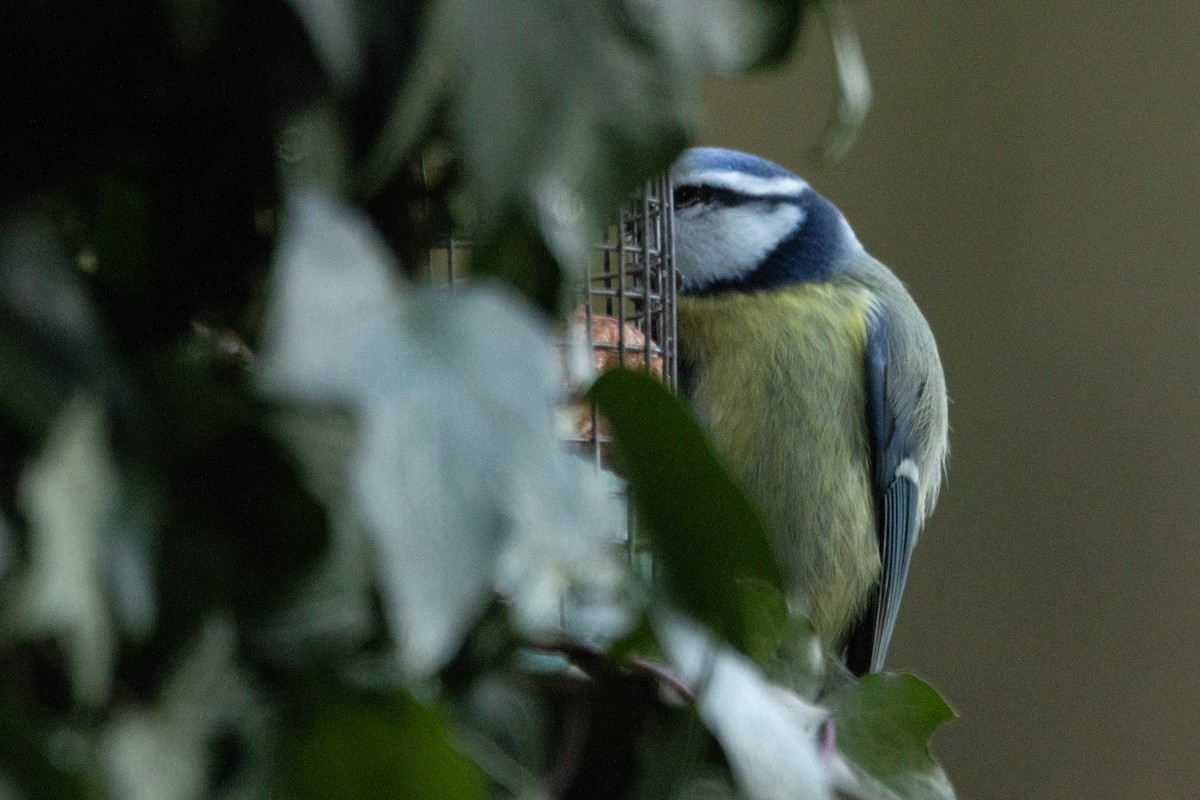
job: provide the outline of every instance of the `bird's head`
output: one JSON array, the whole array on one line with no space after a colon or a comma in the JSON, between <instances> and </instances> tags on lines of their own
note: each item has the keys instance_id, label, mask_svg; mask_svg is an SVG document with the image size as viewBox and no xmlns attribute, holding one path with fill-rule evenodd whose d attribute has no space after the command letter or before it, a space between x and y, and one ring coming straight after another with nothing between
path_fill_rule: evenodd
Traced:
<instances>
[{"instance_id":1,"label":"bird's head","mask_svg":"<svg viewBox=\"0 0 1200 800\"><path fill-rule=\"evenodd\" d=\"M779 287L803 281L827 279L848 254L861 252L861 246L839 211L793 172L756 155L716 148L692 148L685 151L670 169L674 203L675 264L682 276L684 293L711 293L723 291L754 291Z\"/></svg>"}]
</instances>

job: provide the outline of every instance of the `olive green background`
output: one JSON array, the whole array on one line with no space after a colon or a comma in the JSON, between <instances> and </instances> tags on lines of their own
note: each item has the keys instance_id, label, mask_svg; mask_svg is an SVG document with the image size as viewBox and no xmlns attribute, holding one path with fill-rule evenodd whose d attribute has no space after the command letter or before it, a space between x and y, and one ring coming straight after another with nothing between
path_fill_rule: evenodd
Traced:
<instances>
[{"instance_id":1,"label":"olive green background","mask_svg":"<svg viewBox=\"0 0 1200 800\"><path fill-rule=\"evenodd\" d=\"M702 143L755 151L796 170L843 209L865 245L906 280L938 337L951 395L952 450L948 485L917 552L889 666L922 675L943 691L962 716L935 737L936 749L964 799L1200 798L1200 538L1197 534L1200 459L1200 3L1042 2L977 3L932 1L853 3L877 98L858 144L841 163L824 167L811 153L833 111L831 56L817 17L810 20L801 51L788 68L748 79L714 81L707 89Z\"/></svg>"}]
</instances>

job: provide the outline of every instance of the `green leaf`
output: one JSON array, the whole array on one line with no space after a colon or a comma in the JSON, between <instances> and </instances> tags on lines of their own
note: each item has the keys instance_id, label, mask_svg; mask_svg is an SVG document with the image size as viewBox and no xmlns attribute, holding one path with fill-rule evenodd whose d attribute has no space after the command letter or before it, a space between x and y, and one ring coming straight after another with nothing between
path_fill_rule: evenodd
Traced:
<instances>
[{"instance_id":1,"label":"green leaf","mask_svg":"<svg viewBox=\"0 0 1200 800\"><path fill-rule=\"evenodd\" d=\"M931 800L954 797L953 790L945 774L929 752L928 738L939 725L956 718L956 714L932 687L912 675L887 673L868 675L833 692L826 700L836 722L838 747L849 762L869 778L885 787L903 800Z\"/></svg>"},{"instance_id":2,"label":"green leaf","mask_svg":"<svg viewBox=\"0 0 1200 800\"><path fill-rule=\"evenodd\" d=\"M644 614L639 616L635 625L630 631L609 645L607 649L608 657L620 663L636 657L643 657L662 658L662 648L656 637L653 626L649 617Z\"/></svg>"},{"instance_id":3,"label":"green leaf","mask_svg":"<svg viewBox=\"0 0 1200 800\"><path fill-rule=\"evenodd\" d=\"M112 712L104 721L97 747L110 797L125 800L175 800L210 796L263 797L270 780L275 736L271 726L275 721L266 699L238 659L239 641L235 624L230 617L210 616L200 624L195 638L179 654L167 679L163 682L152 703L115 704ZM229 760L222 751L233 751L238 757Z\"/></svg>"},{"instance_id":4,"label":"green leaf","mask_svg":"<svg viewBox=\"0 0 1200 800\"><path fill-rule=\"evenodd\" d=\"M764 593L743 590L745 579L756 579L782 593L782 577L773 557L762 518L715 453L683 403L656 380L641 372L619 369L604 374L589 392L608 421L640 516L651 538L656 556L663 569L666 588L674 602L746 652L754 639L761 637L764 615L773 616L764 605Z\"/></svg>"},{"instance_id":5,"label":"green leaf","mask_svg":"<svg viewBox=\"0 0 1200 800\"><path fill-rule=\"evenodd\" d=\"M86 800L94 796L89 790L84 780L49 755L47 724L19 705L13 691L0 691L0 795L9 796L5 791L11 787L20 787L12 796L29 798L33 800Z\"/></svg>"},{"instance_id":6,"label":"green leaf","mask_svg":"<svg viewBox=\"0 0 1200 800\"><path fill-rule=\"evenodd\" d=\"M122 485L109 448L104 410L95 398L81 393L72 398L56 422L41 454L22 471L17 492L30 527L29 564L14 588L6 624L28 638L61 637L67 653L74 701L84 705L101 706L107 699L116 657L115 626L106 594L104 561L108 532L118 505Z\"/></svg>"},{"instance_id":7,"label":"green leaf","mask_svg":"<svg viewBox=\"0 0 1200 800\"><path fill-rule=\"evenodd\" d=\"M0 215L0 415L21 434L37 441L48 434L59 413L80 384L86 385L101 400L118 384L117 370L101 332L100 321L87 293L67 260L58 232L49 216L22 210Z\"/></svg>"},{"instance_id":8,"label":"green leaf","mask_svg":"<svg viewBox=\"0 0 1200 800\"><path fill-rule=\"evenodd\" d=\"M807 700L814 701L826 678L823 646L810 621L804 614L788 609L785 596L774 587L755 579L740 580L738 588L743 606L752 617L751 636L746 653L758 664L771 682L789 689Z\"/></svg>"},{"instance_id":9,"label":"green leaf","mask_svg":"<svg viewBox=\"0 0 1200 800\"><path fill-rule=\"evenodd\" d=\"M351 504L348 466L358 435L351 415L342 409L286 407L275 410L267 420L268 430L287 446L307 490L323 502L328 519L329 541L323 555L285 603L274 610L255 634L262 656L276 664L297 665L318 657L351 652L370 637L374 623L372 603L373 557L370 540Z\"/></svg>"},{"instance_id":10,"label":"green leaf","mask_svg":"<svg viewBox=\"0 0 1200 800\"><path fill-rule=\"evenodd\" d=\"M584 491L594 471L570 455L555 437L553 410L561 391L550 330L544 320L510 294L479 280L455 293L416 287L398 280L385 247L365 216L320 191L298 192L287 204L257 375L261 391L271 400L301 408L345 408L353 422L354 438L330 457L343 458L344 485L328 485L327 505L345 507L370 539L373 568L381 590L382 610L399 645L399 656L408 675L426 677L447 663L498 587L510 601L523 629L549 617L561 625L571 590L615 592L618 588L611 501L597 485ZM305 450L320 445L293 431L288 444ZM311 450L301 461L325 456Z\"/></svg>"},{"instance_id":11,"label":"green leaf","mask_svg":"<svg viewBox=\"0 0 1200 800\"><path fill-rule=\"evenodd\" d=\"M744 797L754 800L776 800L780 798L829 798L832 765L822 750L823 728L829 712L768 681L762 671L744 656L712 640L708 633L680 615L661 615L656 622L658 632L672 664L682 678L696 688L695 699L699 715L718 742Z\"/></svg>"},{"instance_id":12,"label":"green leaf","mask_svg":"<svg viewBox=\"0 0 1200 800\"><path fill-rule=\"evenodd\" d=\"M435 9L428 29L434 43L424 50L453 53L449 109L468 190L475 207L475 242L497 242L497 232L516 219L530 227L524 235L539 234L561 264L576 270L585 263L590 246L615 209L641 181L664 167L689 139L697 124L699 80L708 69L740 70L782 53L794 38L803 4L797 0L677 0L632 4L590 0L563 4L556 0L443 0Z\"/></svg>"},{"instance_id":13,"label":"green leaf","mask_svg":"<svg viewBox=\"0 0 1200 800\"><path fill-rule=\"evenodd\" d=\"M738 601L746 611L749 624L745 653L758 664L766 664L776 656L788 626L788 612L786 598L775 586L754 578L743 578L736 581Z\"/></svg>"},{"instance_id":14,"label":"green leaf","mask_svg":"<svg viewBox=\"0 0 1200 800\"><path fill-rule=\"evenodd\" d=\"M684 130L670 68L653 49L641 49L621 28L629 22L596 0L565 5L547 0L450 0L442 5L447 21L444 29L458 69L452 109L482 238L516 209L546 216L541 227L549 243L570 239L599 228L608 212L628 191L684 145ZM589 237L572 242L556 255L578 258Z\"/></svg>"},{"instance_id":15,"label":"green leaf","mask_svg":"<svg viewBox=\"0 0 1200 800\"><path fill-rule=\"evenodd\" d=\"M479 769L451 745L446 715L401 693L342 694L336 697L323 693L313 695L304 720L286 743L278 777L285 797L301 800L369 800L375 798L415 798L467 800L484 796L484 778Z\"/></svg>"},{"instance_id":16,"label":"green leaf","mask_svg":"<svg viewBox=\"0 0 1200 800\"><path fill-rule=\"evenodd\" d=\"M510 218L492 228L485 238L478 240L473 252L471 268L472 275L495 278L504 282L542 309L555 314L562 304L563 282L559 268L531 220L519 214L511 214Z\"/></svg>"}]
</instances>

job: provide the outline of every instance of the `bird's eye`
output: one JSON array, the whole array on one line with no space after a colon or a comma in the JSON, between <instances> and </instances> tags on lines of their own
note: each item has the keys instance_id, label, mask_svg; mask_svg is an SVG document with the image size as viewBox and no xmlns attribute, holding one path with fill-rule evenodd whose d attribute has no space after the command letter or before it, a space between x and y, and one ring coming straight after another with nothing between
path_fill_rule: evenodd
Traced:
<instances>
[{"instance_id":1,"label":"bird's eye","mask_svg":"<svg viewBox=\"0 0 1200 800\"><path fill-rule=\"evenodd\" d=\"M712 192L708 187L692 185L683 185L675 188L673 194L673 201L675 209L680 209L706 201L711 198Z\"/></svg>"}]
</instances>

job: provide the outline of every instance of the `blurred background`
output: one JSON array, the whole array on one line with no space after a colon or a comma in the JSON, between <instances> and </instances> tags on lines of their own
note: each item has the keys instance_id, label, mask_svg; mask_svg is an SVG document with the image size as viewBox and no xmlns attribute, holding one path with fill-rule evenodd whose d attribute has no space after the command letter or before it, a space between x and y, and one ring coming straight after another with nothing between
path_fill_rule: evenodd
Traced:
<instances>
[{"instance_id":1,"label":"blurred background","mask_svg":"<svg viewBox=\"0 0 1200 800\"><path fill-rule=\"evenodd\" d=\"M1194 3L969 3L929 0L897 7L880 1L852 4L875 89L875 105L857 146L839 164L823 165L813 152L834 109L832 56L817 17L811 18L802 50L787 68L754 78L714 81L708 85L702 143L755 151L798 171L843 209L863 243L906 281L938 336L951 394L952 451L948 485L917 554L888 666L917 673L941 689L962 716L935 737L936 750L964 798L1200 798L1200 715L1195 678L1200 645L1200 553L1196 511L1200 494L1200 337L1195 306L1200 292L1200 65L1200 7Z\"/></svg>"}]
</instances>

